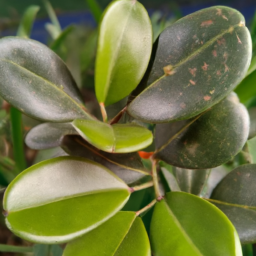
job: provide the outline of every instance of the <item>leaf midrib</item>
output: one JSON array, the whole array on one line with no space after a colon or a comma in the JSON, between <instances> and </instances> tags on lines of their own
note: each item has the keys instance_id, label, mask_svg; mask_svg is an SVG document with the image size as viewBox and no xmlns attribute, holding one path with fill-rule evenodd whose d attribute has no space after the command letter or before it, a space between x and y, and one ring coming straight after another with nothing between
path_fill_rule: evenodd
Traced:
<instances>
[{"instance_id":1,"label":"leaf midrib","mask_svg":"<svg viewBox=\"0 0 256 256\"><path fill-rule=\"evenodd\" d=\"M8 211L8 209L4 209L7 211L8 215L12 213L16 213L24 210L36 208L41 206L45 206L54 203L66 200L90 195L94 194L99 194L107 192L111 192L116 191L125 190L129 191L127 189L123 188L116 188L114 189L107 189L97 190L81 193L75 194L75 197L74 195L59 197L55 199L47 201L46 203L41 203L35 204L31 207L28 206L28 207L21 208L13 211Z\"/></svg>"},{"instance_id":2,"label":"leaf midrib","mask_svg":"<svg viewBox=\"0 0 256 256\"><path fill-rule=\"evenodd\" d=\"M186 239L199 254L199 256L203 256L203 255L196 245L195 245L193 241L189 236L186 231L181 224L175 215L172 211L169 206L165 200L163 200L166 207L168 211L175 221L176 225L179 226L180 229L182 233Z\"/></svg>"},{"instance_id":3,"label":"leaf midrib","mask_svg":"<svg viewBox=\"0 0 256 256\"><path fill-rule=\"evenodd\" d=\"M256 206L250 206L237 204L225 202L223 201L213 199L203 198L204 199L212 203L214 203L228 206L233 207L240 208L248 210L248 209L251 210L256 210Z\"/></svg>"},{"instance_id":4,"label":"leaf midrib","mask_svg":"<svg viewBox=\"0 0 256 256\"><path fill-rule=\"evenodd\" d=\"M232 26L231 26L218 35L214 37L208 41L203 45L191 54L185 58L175 65L168 64L172 66L171 72L172 70L175 74L175 70L191 59L195 56L203 51L213 44L220 38L226 34L230 32L231 33L233 32L232 29L235 30L236 27L241 27L241 25L240 23ZM165 74L163 75L154 81L154 82L147 86L147 88L140 93L134 100L152 87L157 83L166 77L169 77ZM166 66L168 66L167 64Z\"/></svg>"},{"instance_id":5,"label":"leaf midrib","mask_svg":"<svg viewBox=\"0 0 256 256\"><path fill-rule=\"evenodd\" d=\"M24 70L36 77L37 77L42 80L48 84L57 91L63 93L65 96L67 98L76 105L79 109L80 110L85 114L85 116L91 119L92 119L89 114L90 113L86 112L85 107L84 105L81 105L77 102L68 94L63 90L56 85L51 82L43 77L20 65L10 60L4 59L0 59L0 61L6 62L18 67L19 68Z\"/></svg>"}]
</instances>

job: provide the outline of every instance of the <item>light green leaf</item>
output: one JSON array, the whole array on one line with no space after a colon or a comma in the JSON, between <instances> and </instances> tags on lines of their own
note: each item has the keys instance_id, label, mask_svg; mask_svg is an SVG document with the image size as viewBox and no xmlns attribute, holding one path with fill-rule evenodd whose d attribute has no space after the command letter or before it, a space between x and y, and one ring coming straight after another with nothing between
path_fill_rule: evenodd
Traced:
<instances>
[{"instance_id":1,"label":"light green leaf","mask_svg":"<svg viewBox=\"0 0 256 256\"><path fill-rule=\"evenodd\" d=\"M100 225L111 217L124 206L130 195L129 189L126 184L104 167L91 161L79 158L65 157L61 157L44 161L29 168L15 178L6 190L4 198L4 209L8 228L15 234L29 241L40 243L62 243L71 240L84 234Z\"/></svg>"},{"instance_id":2,"label":"light green leaf","mask_svg":"<svg viewBox=\"0 0 256 256\"><path fill-rule=\"evenodd\" d=\"M204 200L196 196L182 192L172 192L167 193L166 197L155 205L150 229L151 243L153 255L158 256L179 256L183 255L196 256L218 256L222 255L229 256L242 256L242 252L240 242L236 230L226 216L216 207ZM213 246L214 244L218 246Z\"/></svg>"},{"instance_id":3,"label":"light green leaf","mask_svg":"<svg viewBox=\"0 0 256 256\"><path fill-rule=\"evenodd\" d=\"M112 104L127 96L130 92L136 88L143 76L148 66L152 48L152 29L150 20L147 12L144 8L138 1L124 0L118 0L112 2L105 11L104 16L101 22L98 42L98 46L96 64L96 73L95 77L96 81L96 95L99 102L108 105Z\"/></svg>"},{"instance_id":4,"label":"light green leaf","mask_svg":"<svg viewBox=\"0 0 256 256\"><path fill-rule=\"evenodd\" d=\"M136 213L132 212L119 212L113 217L102 225L96 229L88 233L80 238L73 241L68 244L65 249L63 256L97 256L101 255L122 256L150 256L151 254L150 246L148 237L143 223L140 217L136 217Z\"/></svg>"},{"instance_id":5,"label":"light green leaf","mask_svg":"<svg viewBox=\"0 0 256 256\"><path fill-rule=\"evenodd\" d=\"M153 140L153 136L151 132L147 129L141 126L130 124L120 124L110 125L99 121L93 120L89 120L77 119L72 122L73 126L82 137L91 144L99 149L107 152L126 153L137 151L146 147L151 144Z\"/></svg>"},{"instance_id":6,"label":"light green leaf","mask_svg":"<svg viewBox=\"0 0 256 256\"><path fill-rule=\"evenodd\" d=\"M78 118L93 119L86 111L81 99L79 91L69 71L63 61L57 55L44 45L38 42L33 40L14 37L7 37L0 40L0 74L1 78L0 85L0 95L8 102L21 111L32 117L48 121L59 122L64 122L73 120Z\"/></svg>"},{"instance_id":7,"label":"light green leaf","mask_svg":"<svg viewBox=\"0 0 256 256\"><path fill-rule=\"evenodd\" d=\"M251 38L248 30L245 26L245 21L243 15L236 10L222 6L214 6L191 14L179 20L164 30L159 37L156 54L153 66L147 83L148 87L137 96L131 103L128 108L128 113L135 118L146 122L155 123L160 123L177 120L189 119L201 113L219 102L231 92L241 81L245 75L250 64L252 52Z\"/></svg>"},{"instance_id":8,"label":"light green leaf","mask_svg":"<svg viewBox=\"0 0 256 256\"><path fill-rule=\"evenodd\" d=\"M10 245L0 244L0 252L5 252L20 253L28 253L33 252L33 248L31 247L20 246L16 246Z\"/></svg>"},{"instance_id":9,"label":"light green leaf","mask_svg":"<svg viewBox=\"0 0 256 256\"><path fill-rule=\"evenodd\" d=\"M34 5L29 7L28 7L25 12L20 23L17 33L18 36L22 37L29 38L31 33L32 28L36 15L40 8L39 6Z\"/></svg>"}]
</instances>

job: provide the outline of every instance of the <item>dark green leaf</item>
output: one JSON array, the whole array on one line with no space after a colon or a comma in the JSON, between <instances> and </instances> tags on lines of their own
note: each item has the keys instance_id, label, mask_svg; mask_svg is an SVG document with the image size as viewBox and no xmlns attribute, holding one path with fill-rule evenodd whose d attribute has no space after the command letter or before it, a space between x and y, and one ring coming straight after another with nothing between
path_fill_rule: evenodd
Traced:
<instances>
[{"instance_id":1,"label":"dark green leaf","mask_svg":"<svg viewBox=\"0 0 256 256\"><path fill-rule=\"evenodd\" d=\"M256 195L255 191L256 173L256 164L252 164L250 165L243 165L235 169L226 176L219 184L214 190L211 198L215 201L212 202L223 211L228 217L236 228L238 232L240 239L242 243L254 243L256 240Z\"/></svg>"},{"instance_id":2,"label":"dark green leaf","mask_svg":"<svg viewBox=\"0 0 256 256\"><path fill-rule=\"evenodd\" d=\"M113 217L102 225L96 229L88 233L80 238L73 241L68 244L65 249L63 256L98 256L102 255L121 256L150 256L151 254L150 246L148 237L144 226L140 217L136 217L136 213L132 212L119 212Z\"/></svg>"},{"instance_id":3,"label":"dark green leaf","mask_svg":"<svg viewBox=\"0 0 256 256\"><path fill-rule=\"evenodd\" d=\"M96 22L99 23L102 15L102 10L100 6L97 1L98 0L86 0L86 4L87 3L92 14Z\"/></svg>"},{"instance_id":4,"label":"dark green leaf","mask_svg":"<svg viewBox=\"0 0 256 256\"><path fill-rule=\"evenodd\" d=\"M181 190L182 191L197 195L201 195L200 194L208 179L210 174L211 170L207 169L208 170L198 170L184 169L176 167L173 171L177 181Z\"/></svg>"},{"instance_id":5,"label":"dark green leaf","mask_svg":"<svg viewBox=\"0 0 256 256\"><path fill-rule=\"evenodd\" d=\"M241 104L240 104L236 95L232 93L225 99L203 114L193 119L171 123L156 125L156 131L155 135L156 139L156 158L160 159L172 165L183 168L192 169L209 169L220 165L232 159L243 147L247 139L249 131L249 117L246 108Z\"/></svg>"},{"instance_id":6,"label":"dark green leaf","mask_svg":"<svg viewBox=\"0 0 256 256\"><path fill-rule=\"evenodd\" d=\"M157 51L154 64L148 82L149 87L145 90L136 98L132 102L128 107L128 111L134 118L149 122L156 123L187 119L197 115L217 103L230 93L245 75L250 63L252 50L251 39L248 29L244 25L244 17L237 11L228 7L218 6L204 9L180 19L163 31L159 38Z\"/></svg>"},{"instance_id":7,"label":"dark green leaf","mask_svg":"<svg viewBox=\"0 0 256 256\"><path fill-rule=\"evenodd\" d=\"M18 29L17 34L18 36L22 37L29 38L31 33L32 28L36 15L40 8L39 6L35 6L35 5L27 8L23 16Z\"/></svg>"},{"instance_id":8,"label":"dark green leaf","mask_svg":"<svg viewBox=\"0 0 256 256\"><path fill-rule=\"evenodd\" d=\"M91 161L79 158L65 157L54 158L35 165L23 172L10 184L5 193L4 200L4 207L6 218L6 223L9 229L15 234L29 241L43 243L62 243L78 237L95 228L107 220L123 207L130 195L129 189L126 184L104 167Z\"/></svg>"},{"instance_id":9,"label":"dark green leaf","mask_svg":"<svg viewBox=\"0 0 256 256\"><path fill-rule=\"evenodd\" d=\"M77 118L83 118L92 119L85 110L76 85L69 71L61 59L57 55L44 45L33 40L13 37L7 37L0 40L0 74L1 78L0 85L0 94L4 99L17 108L28 115L43 120L57 122L63 122L73 120Z\"/></svg>"},{"instance_id":10,"label":"dark green leaf","mask_svg":"<svg viewBox=\"0 0 256 256\"><path fill-rule=\"evenodd\" d=\"M96 65L96 94L98 101L109 105L118 101L127 96L130 92L136 88L143 76L148 66L152 48L152 29L150 20L147 12L144 8L138 1L122 0L118 0L111 3L106 10L100 26Z\"/></svg>"},{"instance_id":11,"label":"dark green leaf","mask_svg":"<svg viewBox=\"0 0 256 256\"><path fill-rule=\"evenodd\" d=\"M151 132L147 129L141 126L130 124L115 124L111 126L109 124L94 120L89 120L77 119L72 122L72 124L79 134L87 141L94 146L101 150L108 152L125 153L134 152L142 149L150 145L153 140L153 136Z\"/></svg>"},{"instance_id":12,"label":"dark green leaf","mask_svg":"<svg viewBox=\"0 0 256 256\"><path fill-rule=\"evenodd\" d=\"M63 251L61 247L58 245L51 245L51 248L52 256L62 256L63 255Z\"/></svg>"},{"instance_id":13,"label":"dark green leaf","mask_svg":"<svg viewBox=\"0 0 256 256\"><path fill-rule=\"evenodd\" d=\"M60 146L62 140L65 135L76 135L78 134L71 124L72 123L43 123L31 129L28 133L25 139L27 146L33 149L38 150L46 149L55 147Z\"/></svg>"},{"instance_id":14,"label":"dark green leaf","mask_svg":"<svg viewBox=\"0 0 256 256\"><path fill-rule=\"evenodd\" d=\"M34 256L49 256L50 250L50 246L52 245L42 244L35 244L34 247Z\"/></svg>"},{"instance_id":15,"label":"dark green leaf","mask_svg":"<svg viewBox=\"0 0 256 256\"><path fill-rule=\"evenodd\" d=\"M74 156L83 157L99 163L105 166L123 180L126 184L131 184L139 180L145 176L150 174L145 169L138 154L139 153L115 154L109 153L101 151L91 145L80 138L75 136L66 136L62 141L61 146L69 155Z\"/></svg>"},{"instance_id":16,"label":"dark green leaf","mask_svg":"<svg viewBox=\"0 0 256 256\"><path fill-rule=\"evenodd\" d=\"M252 138L256 136L256 107L252 107L254 108L251 108L248 110L250 118L250 127L249 138Z\"/></svg>"},{"instance_id":17,"label":"dark green leaf","mask_svg":"<svg viewBox=\"0 0 256 256\"><path fill-rule=\"evenodd\" d=\"M249 156L248 156L251 163L256 163L256 137L253 138L247 141L248 152ZM245 153L247 153L246 151Z\"/></svg>"},{"instance_id":18,"label":"dark green leaf","mask_svg":"<svg viewBox=\"0 0 256 256\"><path fill-rule=\"evenodd\" d=\"M235 91L238 95L241 102L244 103L251 99L252 97L256 95L256 87L254 86L256 82L256 71L254 71L246 77L244 79L239 85L236 89Z\"/></svg>"},{"instance_id":19,"label":"dark green leaf","mask_svg":"<svg viewBox=\"0 0 256 256\"><path fill-rule=\"evenodd\" d=\"M236 231L228 219L220 210L204 200L196 196L182 192L169 192L164 199L156 204L152 218L150 232L152 249L154 256L179 256L183 255L196 256L218 256L222 255L229 256L242 256L242 253L239 239Z\"/></svg>"},{"instance_id":20,"label":"dark green leaf","mask_svg":"<svg viewBox=\"0 0 256 256\"><path fill-rule=\"evenodd\" d=\"M62 31L55 40L51 43L50 48L54 51L56 52L63 44L67 37L74 28L75 27L71 25L69 26Z\"/></svg>"}]
</instances>

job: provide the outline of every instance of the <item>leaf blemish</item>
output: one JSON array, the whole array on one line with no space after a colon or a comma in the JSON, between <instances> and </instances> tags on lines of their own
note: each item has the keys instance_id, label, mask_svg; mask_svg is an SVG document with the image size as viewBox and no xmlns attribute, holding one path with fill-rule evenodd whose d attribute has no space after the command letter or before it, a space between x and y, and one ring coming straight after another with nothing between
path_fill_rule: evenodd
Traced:
<instances>
[{"instance_id":1,"label":"leaf blemish","mask_svg":"<svg viewBox=\"0 0 256 256\"><path fill-rule=\"evenodd\" d=\"M229 67L225 64L224 63L225 67L225 73L229 71Z\"/></svg>"},{"instance_id":2,"label":"leaf blemish","mask_svg":"<svg viewBox=\"0 0 256 256\"><path fill-rule=\"evenodd\" d=\"M221 71L219 70L215 73L219 76L221 75Z\"/></svg>"},{"instance_id":3,"label":"leaf blemish","mask_svg":"<svg viewBox=\"0 0 256 256\"><path fill-rule=\"evenodd\" d=\"M163 69L166 76L168 76L172 75L177 71L173 70L173 66L171 65L169 65L163 68Z\"/></svg>"},{"instance_id":4,"label":"leaf blemish","mask_svg":"<svg viewBox=\"0 0 256 256\"><path fill-rule=\"evenodd\" d=\"M210 90L210 94L212 94L216 91L215 90L214 88L211 92Z\"/></svg>"},{"instance_id":5,"label":"leaf blemish","mask_svg":"<svg viewBox=\"0 0 256 256\"><path fill-rule=\"evenodd\" d=\"M213 50L212 53L213 56L216 57L217 57L217 51L215 50Z\"/></svg>"},{"instance_id":6,"label":"leaf blemish","mask_svg":"<svg viewBox=\"0 0 256 256\"><path fill-rule=\"evenodd\" d=\"M205 61L204 64L202 67L203 70L206 71L208 70L208 66L209 66Z\"/></svg>"},{"instance_id":7,"label":"leaf blemish","mask_svg":"<svg viewBox=\"0 0 256 256\"><path fill-rule=\"evenodd\" d=\"M217 40L218 45L225 45L226 41L224 38L219 39L221 40Z\"/></svg>"},{"instance_id":8,"label":"leaf blemish","mask_svg":"<svg viewBox=\"0 0 256 256\"><path fill-rule=\"evenodd\" d=\"M184 102L180 104L180 106L182 109L186 108L186 104Z\"/></svg>"},{"instance_id":9,"label":"leaf blemish","mask_svg":"<svg viewBox=\"0 0 256 256\"><path fill-rule=\"evenodd\" d=\"M224 15L222 15L222 18L228 21L228 18Z\"/></svg>"},{"instance_id":10,"label":"leaf blemish","mask_svg":"<svg viewBox=\"0 0 256 256\"><path fill-rule=\"evenodd\" d=\"M205 21L204 21L201 23L201 27L207 27L213 24L213 21L211 20L207 20Z\"/></svg>"},{"instance_id":11,"label":"leaf blemish","mask_svg":"<svg viewBox=\"0 0 256 256\"><path fill-rule=\"evenodd\" d=\"M205 98L204 99L205 101L209 101L211 98L211 96L207 95L203 97Z\"/></svg>"},{"instance_id":12,"label":"leaf blemish","mask_svg":"<svg viewBox=\"0 0 256 256\"><path fill-rule=\"evenodd\" d=\"M237 34L236 32L236 36L239 44L243 44L242 43L238 35Z\"/></svg>"},{"instance_id":13,"label":"leaf blemish","mask_svg":"<svg viewBox=\"0 0 256 256\"><path fill-rule=\"evenodd\" d=\"M195 81L191 80L188 81L193 85L197 84L196 83Z\"/></svg>"},{"instance_id":14,"label":"leaf blemish","mask_svg":"<svg viewBox=\"0 0 256 256\"><path fill-rule=\"evenodd\" d=\"M195 68L191 69L190 67L189 70L189 71L194 78L196 75L196 73L197 69Z\"/></svg>"},{"instance_id":15,"label":"leaf blemish","mask_svg":"<svg viewBox=\"0 0 256 256\"><path fill-rule=\"evenodd\" d=\"M217 9L216 15L221 16L222 14L222 10L218 8Z\"/></svg>"}]
</instances>

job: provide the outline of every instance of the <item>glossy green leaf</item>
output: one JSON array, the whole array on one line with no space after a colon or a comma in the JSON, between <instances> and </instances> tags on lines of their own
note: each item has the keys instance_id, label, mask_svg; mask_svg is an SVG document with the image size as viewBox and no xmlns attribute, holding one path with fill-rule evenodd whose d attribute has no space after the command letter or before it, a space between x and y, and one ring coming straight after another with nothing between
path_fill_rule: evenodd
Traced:
<instances>
[{"instance_id":1,"label":"glossy green leaf","mask_svg":"<svg viewBox=\"0 0 256 256\"><path fill-rule=\"evenodd\" d=\"M118 124L110 125L99 121L93 120L89 120L77 119L72 122L72 124L79 134L87 141L94 146L99 149L107 152L126 153L137 151L146 147L150 145L153 140L153 136L151 132L147 129L141 126L130 124Z\"/></svg>"},{"instance_id":2,"label":"glossy green leaf","mask_svg":"<svg viewBox=\"0 0 256 256\"><path fill-rule=\"evenodd\" d=\"M60 146L62 140L65 135L76 135L78 134L71 124L72 123L43 123L31 129L28 133L25 139L27 146L33 149L38 150L46 149L55 147Z\"/></svg>"},{"instance_id":3,"label":"glossy green leaf","mask_svg":"<svg viewBox=\"0 0 256 256\"><path fill-rule=\"evenodd\" d=\"M15 234L29 241L43 243L62 243L76 238L97 227L111 217L124 206L130 195L129 189L126 184L104 167L91 161L79 158L65 157L60 157L53 159L44 161L29 168L16 177L6 190L4 198L4 209L8 228Z\"/></svg>"},{"instance_id":4,"label":"glossy green leaf","mask_svg":"<svg viewBox=\"0 0 256 256\"><path fill-rule=\"evenodd\" d=\"M161 171L168 186L170 191L181 191L181 190L175 176L174 176L173 172L171 172L165 168L163 167L162 166Z\"/></svg>"},{"instance_id":5,"label":"glossy green leaf","mask_svg":"<svg viewBox=\"0 0 256 256\"><path fill-rule=\"evenodd\" d=\"M102 10L100 6L97 1L98 0L86 0L86 2L96 22L99 23L102 15Z\"/></svg>"},{"instance_id":6,"label":"glossy green leaf","mask_svg":"<svg viewBox=\"0 0 256 256\"><path fill-rule=\"evenodd\" d=\"M251 163L256 163L256 137L253 138L247 141L248 152L244 152L249 154L248 157Z\"/></svg>"},{"instance_id":7,"label":"glossy green leaf","mask_svg":"<svg viewBox=\"0 0 256 256\"><path fill-rule=\"evenodd\" d=\"M226 216L216 207L204 200L196 196L182 192L172 192L167 193L166 197L155 205L154 211L151 223L150 233L150 237L153 255L158 256L179 256L183 255L196 256L218 256L222 255L229 256L242 256L242 253L239 239L236 231Z\"/></svg>"},{"instance_id":8,"label":"glossy green leaf","mask_svg":"<svg viewBox=\"0 0 256 256\"><path fill-rule=\"evenodd\" d=\"M180 189L185 192L197 195L201 195L200 194L208 179L211 171L210 169L197 170L185 169L180 168L176 167L173 171L174 175L175 176Z\"/></svg>"},{"instance_id":9,"label":"glossy green leaf","mask_svg":"<svg viewBox=\"0 0 256 256\"><path fill-rule=\"evenodd\" d=\"M190 169L209 169L225 163L234 157L243 147L247 139L249 131L249 117L246 108L241 104L240 104L236 95L232 93L225 99L203 114L193 119L170 123L156 125L155 140L156 138L156 158L160 159L172 165L183 168Z\"/></svg>"},{"instance_id":10,"label":"glossy green leaf","mask_svg":"<svg viewBox=\"0 0 256 256\"><path fill-rule=\"evenodd\" d=\"M256 164L249 164L240 166L228 174L218 185L213 192L211 198L213 203L223 211L228 217L236 228L238 232L240 239L242 243L256 243L256 194L255 190L256 174Z\"/></svg>"},{"instance_id":11,"label":"glossy green leaf","mask_svg":"<svg viewBox=\"0 0 256 256\"><path fill-rule=\"evenodd\" d=\"M151 256L151 253L149 241L144 225L140 217L136 217L136 213L132 212L119 212L113 217L102 225L94 230L75 240L69 243L65 248L63 256L97 256L101 255L112 256Z\"/></svg>"},{"instance_id":12,"label":"glossy green leaf","mask_svg":"<svg viewBox=\"0 0 256 256\"><path fill-rule=\"evenodd\" d=\"M242 79L245 75L250 63L252 51L251 40L250 34L245 25L244 17L237 11L228 7L218 6L201 10L180 19L162 32L159 38L155 60L148 82L148 87L132 101L127 110L134 118L149 122L156 123L187 119L197 115L216 104L231 92Z\"/></svg>"},{"instance_id":13,"label":"glossy green leaf","mask_svg":"<svg viewBox=\"0 0 256 256\"><path fill-rule=\"evenodd\" d=\"M104 16L101 22L98 43L96 66L96 73L95 77L96 81L96 94L98 101L109 105L114 103L127 96L130 92L136 88L143 76L147 68L151 53L152 47L152 29L150 20L147 12L144 8L138 1L124 0L118 0L112 2L105 11Z\"/></svg>"},{"instance_id":14,"label":"glossy green leaf","mask_svg":"<svg viewBox=\"0 0 256 256\"><path fill-rule=\"evenodd\" d=\"M254 85L255 85L256 81L256 71L254 71L246 77L244 79L239 85L236 89L235 91L239 97L241 102L244 103L246 102L256 95L256 89Z\"/></svg>"},{"instance_id":15,"label":"glossy green leaf","mask_svg":"<svg viewBox=\"0 0 256 256\"><path fill-rule=\"evenodd\" d=\"M29 7L28 7L25 12L20 23L17 33L18 36L23 37L29 38L31 33L32 27L36 16L40 8L39 6L33 5Z\"/></svg>"},{"instance_id":16,"label":"glossy green leaf","mask_svg":"<svg viewBox=\"0 0 256 256\"><path fill-rule=\"evenodd\" d=\"M38 119L56 122L64 122L73 120L79 118L91 119L83 104L77 87L69 71L63 61L57 55L44 45L38 42L33 40L14 37L7 37L0 40L0 74L1 78L0 85L0 95L7 101L15 107L28 115Z\"/></svg>"},{"instance_id":17,"label":"glossy green leaf","mask_svg":"<svg viewBox=\"0 0 256 256\"><path fill-rule=\"evenodd\" d=\"M76 156L86 158L101 164L106 167L123 180L126 184L131 184L141 179L147 175L151 174L144 168L138 153L116 154L109 153L99 150L91 145L80 138L76 136L65 136L62 141L61 146L68 154L72 156Z\"/></svg>"}]
</instances>

